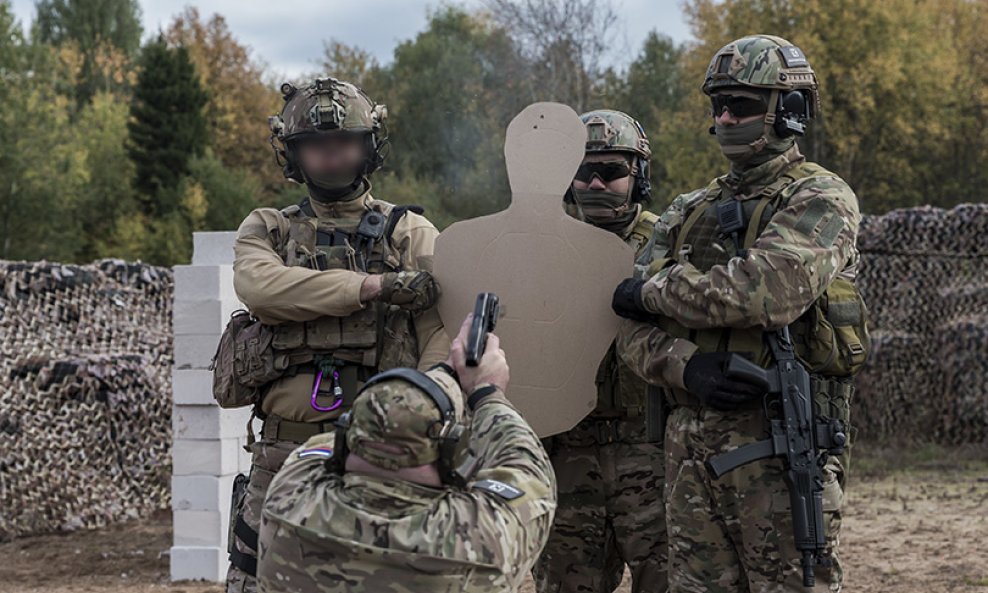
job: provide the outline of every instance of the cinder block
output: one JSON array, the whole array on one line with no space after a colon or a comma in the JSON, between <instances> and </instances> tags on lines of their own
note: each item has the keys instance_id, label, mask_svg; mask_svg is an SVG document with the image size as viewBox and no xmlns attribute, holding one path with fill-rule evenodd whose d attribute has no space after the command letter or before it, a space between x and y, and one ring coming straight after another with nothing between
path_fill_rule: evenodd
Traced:
<instances>
[{"instance_id":1,"label":"cinder block","mask_svg":"<svg viewBox=\"0 0 988 593\"><path fill-rule=\"evenodd\" d=\"M212 385L213 373L207 369L172 369L172 381L173 403L177 405L196 405L213 406L217 405L212 394Z\"/></svg>"},{"instance_id":2,"label":"cinder block","mask_svg":"<svg viewBox=\"0 0 988 593\"><path fill-rule=\"evenodd\" d=\"M212 299L225 300L235 300L236 296L233 285L233 274L232 265L179 265L173 267L174 275L174 298L178 301L199 301Z\"/></svg>"},{"instance_id":3,"label":"cinder block","mask_svg":"<svg viewBox=\"0 0 988 593\"><path fill-rule=\"evenodd\" d=\"M228 536L228 516L216 511L197 511L175 510L173 514L173 526L174 546L215 546L225 549Z\"/></svg>"},{"instance_id":4,"label":"cinder block","mask_svg":"<svg viewBox=\"0 0 988 593\"><path fill-rule=\"evenodd\" d=\"M173 335L196 335L206 334L221 335L233 312L245 308L240 302L235 299L218 300L220 299L184 300L176 299L173 303Z\"/></svg>"},{"instance_id":5,"label":"cinder block","mask_svg":"<svg viewBox=\"0 0 988 593\"><path fill-rule=\"evenodd\" d=\"M236 236L236 231L227 232L193 232L193 250L192 265L231 265L234 259L233 246Z\"/></svg>"},{"instance_id":6,"label":"cinder block","mask_svg":"<svg viewBox=\"0 0 988 593\"><path fill-rule=\"evenodd\" d=\"M174 369L207 369L210 365L212 359L215 354L220 337L219 333L211 334L187 334L174 336Z\"/></svg>"},{"instance_id":7,"label":"cinder block","mask_svg":"<svg viewBox=\"0 0 988 593\"><path fill-rule=\"evenodd\" d=\"M242 439L232 438L222 439L192 440L177 440L173 442L172 451L172 476L202 475L213 476L224 476L242 471Z\"/></svg>"},{"instance_id":8,"label":"cinder block","mask_svg":"<svg viewBox=\"0 0 988 593\"><path fill-rule=\"evenodd\" d=\"M172 500L172 509L176 511L216 511L228 517L232 500L231 496L234 474L222 476L211 476L207 475L191 476L173 476L171 484Z\"/></svg>"},{"instance_id":9,"label":"cinder block","mask_svg":"<svg viewBox=\"0 0 988 593\"><path fill-rule=\"evenodd\" d=\"M175 545L170 550L170 575L172 581L187 580L203 580L217 582L221 582L225 580L228 567L228 554L225 547L209 546L181 546Z\"/></svg>"},{"instance_id":10,"label":"cinder block","mask_svg":"<svg viewBox=\"0 0 988 593\"><path fill-rule=\"evenodd\" d=\"M244 435L251 410L250 407L227 410L222 409L217 406L200 406L174 405L172 411L173 440L177 441L182 439L191 440L198 440L237 438Z\"/></svg>"}]
</instances>

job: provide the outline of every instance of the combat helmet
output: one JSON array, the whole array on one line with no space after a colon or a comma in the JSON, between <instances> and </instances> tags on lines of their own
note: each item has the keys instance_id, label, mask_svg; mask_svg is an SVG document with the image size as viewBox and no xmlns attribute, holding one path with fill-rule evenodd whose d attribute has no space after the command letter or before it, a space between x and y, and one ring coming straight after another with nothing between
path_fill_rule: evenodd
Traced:
<instances>
[{"instance_id":1,"label":"combat helmet","mask_svg":"<svg viewBox=\"0 0 988 593\"><path fill-rule=\"evenodd\" d=\"M587 112L579 116L587 128L586 152L623 152L632 154L635 167L635 202L650 202L651 185L649 180L651 151L650 144L643 128L639 122L627 114L616 110L599 109Z\"/></svg>"},{"instance_id":2,"label":"combat helmet","mask_svg":"<svg viewBox=\"0 0 988 593\"><path fill-rule=\"evenodd\" d=\"M802 50L783 38L769 35L755 35L739 39L726 45L715 54L709 65L701 88L704 93L711 97L716 111L717 104L715 97L721 93L749 93L766 101L765 131L759 141L768 142L769 129L782 138L804 134L807 122L821 113L817 78Z\"/></svg>"},{"instance_id":3,"label":"combat helmet","mask_svg":"<svg viewBox=\"0 0 988 593\"><path fill-rule=\"evenodd\" d=\"M366 93L353 84L332 78L317 78L303 88L298 88L290 83L282 83L281 90L285 103L280 114L270 117L271 143L282 166L285 177L301 183L305 182L296 154L298 142L318 135L345 133L363 135L366 143L366 157L361 174L366 176L381 168L387 153L388 139L385 123L387 116L387 106L374 103ZM275 144L275 138L280 142L280 147Z\"/></svg>"}]
</instances>

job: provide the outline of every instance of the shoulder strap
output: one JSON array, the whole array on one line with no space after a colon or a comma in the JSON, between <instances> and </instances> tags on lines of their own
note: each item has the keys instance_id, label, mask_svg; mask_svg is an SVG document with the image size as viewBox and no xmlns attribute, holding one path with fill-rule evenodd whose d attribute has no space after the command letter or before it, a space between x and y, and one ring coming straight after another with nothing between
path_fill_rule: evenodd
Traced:
<instances>
[{"instance_id":1,"label":"shoulder strap","mask_svg":"<svg viewBox=\"0 0 988 593\"><path fill-rule=\"evenodd\" d=\"M786 189L795 183L807 178L830 173L826 169L815 163L803 161L789 169L775 181L764 188L760 193L760 199L748 222L742 249L749 249L757 239L760 233L760 222L764 212L770 203L777 200Z\"/></svg>"},{"instance_id":2,"label":"shoulder strap","mask_svg":"<svg viewBox=\"0 0 988 593\"><path fill-rule=\"evenodd\" d=\"M643 245L651 239L655 224L659 221L659 216L652 212L643 209L639 215L632 229L630 235L637 240L637 245Z\"/></svg>"},{"instance_id":3,"label":"shoulder strap","mask_svg":"<svg viewBox=\"0 0 988 593\"><path fill-rule=\"evenodd\" d=\"M703 198L696 202L683 224L678 230L673 252L669 255L678 262L682 250L689 232L720 192L720 187L716 179L706 187Z\"/></svg>"},{"instance_id":4,"label":"shoulder strap","mask_svg":"<svg viewBox=\"0 0 988 593\"><path fill-rule=\"evenodd\" d=\"M386 238L390 241L396 227L402 218L409 212L421 215L426 211L423 207L416 205L402 205L396 206L388 204L391 208L388 217L388 221L385 233Z\"/></svg>"}]
</instances>

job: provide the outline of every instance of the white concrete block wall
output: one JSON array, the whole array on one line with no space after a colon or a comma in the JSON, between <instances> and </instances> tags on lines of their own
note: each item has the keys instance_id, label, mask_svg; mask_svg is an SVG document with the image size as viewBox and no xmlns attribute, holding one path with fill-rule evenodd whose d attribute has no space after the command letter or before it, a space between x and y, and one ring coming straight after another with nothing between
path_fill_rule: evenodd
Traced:
<instances>
[{"instance_id":1,"label":"white concrete block wall","mask_svg":"<svg viewBox=\"0 0 988 593\"><path fill-rule=\"evenodd\" d=\"M174 267L175 289L173 316L175 363L172 374L173 398L172 500L174 537L170 555L172 580L200 579L219 582L225 579L228 562L227 547L232 484L236 473L249 471L251 457L244 449L250 408L225 410L218 407L211 396L212 374L208 369L219 339L231 313L244 307L237 301L232 282L233 244L235 233L229 232L194 233L192 265Z\"/></svg>"}]
</instances>

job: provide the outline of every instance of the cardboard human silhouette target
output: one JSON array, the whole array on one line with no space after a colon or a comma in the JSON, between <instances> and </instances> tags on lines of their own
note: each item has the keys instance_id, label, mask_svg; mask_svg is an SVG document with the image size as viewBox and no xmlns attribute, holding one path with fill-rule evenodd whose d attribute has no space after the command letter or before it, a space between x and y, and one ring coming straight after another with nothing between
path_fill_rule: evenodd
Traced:
<instances>
[{"instance_id":1,"label":"cardboard human silhouette target","mask_svg":"<svg viewBox=\"0 0 988 593\"><path fill-rule=\"evenodd\" d=\"M491 215L455 223L441 233L435 244L434 272L442 288L438 311L452 339L467 314L472 312L478 292L495 292L500 299L503 313L496 330L512 371L507 396L541 437L569 430L594 409L596 402L595 373L617 331L619 319L609 307L614 288L633 271L633 250L614 234L573 219L563 211L563 197L583 157L587 130L573 109L557 103L535 103L518 114L507 127L505 157L513 200L507 209Z\"/></svg>"}]
</instances>

